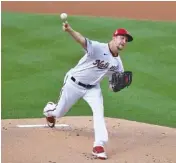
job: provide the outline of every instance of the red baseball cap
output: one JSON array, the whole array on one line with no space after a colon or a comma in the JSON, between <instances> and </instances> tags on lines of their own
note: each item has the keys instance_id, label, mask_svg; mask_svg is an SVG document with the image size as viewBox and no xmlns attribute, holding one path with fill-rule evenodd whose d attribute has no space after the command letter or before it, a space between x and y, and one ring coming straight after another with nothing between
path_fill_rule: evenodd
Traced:
<instances>
[{"instance_id":1,"label":"red baseball cap","mask_svg":"<svg viewBox=\"0 0 176 163\"><path fill-rule=\"evenodd\" d=\"M128 42L130 42L134 39L133 38L129 32L125 29L124 28L120 28L118 29L114 32L113 36L124 35L122 36L127 36L128 40Z\"/></svg>"}]
</instances>

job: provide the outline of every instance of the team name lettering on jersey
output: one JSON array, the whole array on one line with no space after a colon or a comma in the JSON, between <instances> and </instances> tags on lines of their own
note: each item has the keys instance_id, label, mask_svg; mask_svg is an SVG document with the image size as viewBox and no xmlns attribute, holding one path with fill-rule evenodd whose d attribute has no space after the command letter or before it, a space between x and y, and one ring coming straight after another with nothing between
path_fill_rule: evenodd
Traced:
<instances>
[{"instance_id":1,"label":"team name lettering on jersey","mask_svg":"<svg viewBox=\"0 0 176 163\"><path fill-rule=\"evenodd\" d=\"M118 68L118 66L111 66L110 69L110 71L116 71Z\"/></svg>"},{"instance_id":2,"label":"team name lettering on jersey","mask_svg":"<svg viewBox=\"0 0 176 163\"><path fill-rule=\"evenodd\" d=\"M109 63L107 62L105 63L104 61L98 60L94 60L96 61L92 64L95 65L100 69L107 69L109 65Z\"/></svg>"}]
</instances>

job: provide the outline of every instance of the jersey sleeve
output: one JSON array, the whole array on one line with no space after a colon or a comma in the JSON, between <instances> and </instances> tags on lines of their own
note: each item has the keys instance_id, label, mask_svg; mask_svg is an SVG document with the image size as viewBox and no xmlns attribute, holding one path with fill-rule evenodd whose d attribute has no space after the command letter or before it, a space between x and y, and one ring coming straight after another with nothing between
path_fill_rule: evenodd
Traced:
<instances>
[{"instance_id":1,"label":"jersey sleeve","mask_svg":"<svg viewBox=\"0 0 176 163\"><path fill-rule=\"evenodd\" d=\"M86 51L89 56L92 56L98 54L98 52L97 54L99 47L100 49L100 43L97 41L89 40L88 38L84 38L86 39Z\"/></svg>"}]
</instances>

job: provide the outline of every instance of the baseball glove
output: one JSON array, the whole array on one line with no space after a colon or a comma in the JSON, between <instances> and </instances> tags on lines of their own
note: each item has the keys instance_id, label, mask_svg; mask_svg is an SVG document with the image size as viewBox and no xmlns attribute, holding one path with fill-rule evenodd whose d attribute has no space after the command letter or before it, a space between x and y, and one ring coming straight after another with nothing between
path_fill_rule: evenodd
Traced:
<instances>
[{"instance_id":1,"label":"baseball glove","mask_svg":"<svg viewBox=\"0 0 176 163\"><path fill-rule=\"evenodd\" d=\"M122 72L120 73L116 72L112 74L112 78L111 83L110 82L113 91L116 92L117 92L125 88L126 87L127 87L131 84L132 80L132 72L130 71L124 71L126 72Z\"/></svg>"}]
</instances>

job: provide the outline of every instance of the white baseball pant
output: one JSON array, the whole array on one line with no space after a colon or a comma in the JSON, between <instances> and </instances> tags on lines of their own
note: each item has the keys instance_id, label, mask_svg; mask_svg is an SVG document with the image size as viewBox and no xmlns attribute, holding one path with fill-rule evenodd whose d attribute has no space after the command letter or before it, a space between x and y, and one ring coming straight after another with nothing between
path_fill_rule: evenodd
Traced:
<instances>
[{"instance_id":1,"label":"white baseball pant","mask_svg":"<svg viewBox=\"0 0 176 163\"><path fill-rule=\"evenodd\" d=\"M73 105L81 98L82 98L88 103L92 110L93 114L93 118L95 137L94 146L104 146L105 144L108 140L108 134L105 123L104 116L104 112L103 99L101 89L99 84L94 87L90 89L87 89L81 86L80 86L73 81L72 81L70 76L68 75L67 74L64 80L64 85L61 91L60 98L56 106L56 110L55 110L50 114L53 116L58 117L56 118L62 117L66 114Z\"/></svg>"}]
</instances>

